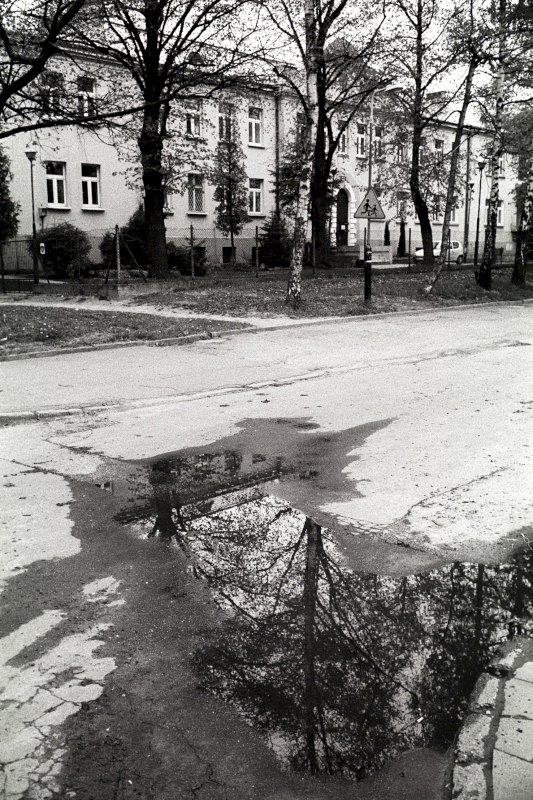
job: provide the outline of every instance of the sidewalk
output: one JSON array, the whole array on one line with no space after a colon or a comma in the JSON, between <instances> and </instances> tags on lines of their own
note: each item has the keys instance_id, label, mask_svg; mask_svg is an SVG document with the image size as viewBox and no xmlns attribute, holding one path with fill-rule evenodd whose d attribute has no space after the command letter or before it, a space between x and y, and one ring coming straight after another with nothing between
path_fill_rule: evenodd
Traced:
<instances>
[{"instance_id":1,"label":"sidewalk","mask_svg":"<svg viewBox=\"0 0 533 800\"><path fill-rule=\"evenodd\" d=\"M529 800L533 797L533 640L522 636L507 643L503 648L502 657L489 666L488 670L479 679L475 688L468 715L463 724L455 750L452 779L447 788L449 793L446 797L455 800Z\"/></svg>"}]
</instances>

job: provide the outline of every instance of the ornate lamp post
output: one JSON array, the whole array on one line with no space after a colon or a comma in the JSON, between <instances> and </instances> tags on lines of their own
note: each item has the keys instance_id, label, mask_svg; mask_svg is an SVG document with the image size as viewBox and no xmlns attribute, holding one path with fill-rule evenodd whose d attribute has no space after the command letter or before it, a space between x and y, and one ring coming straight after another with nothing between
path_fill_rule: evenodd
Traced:
<instances>
[{"instance_id":1,"label":"ornate lamp post","mask_svg":"<svg viewBox=\"0 0 533 800\"><path fill-rule=\"evenodd\" d=\"M32 222L32 229L33 245L32 249L33 259L33 268L34 284L39 284L37 242L36 226L35 217L34 181L33 169L37 154L37 149L35 144L31 143L25 148L25 154L30 163L31 198Z\"/></svg>"},{"instance_id":2,"label":"ornate lamp post","mask_svg":"<svg viewBox=\"0 0 533 800\"><path fill-rule=\"evenodd\" d=\"M481 199L482 177L483 171L485 167L485 161L479 161L478 164L479 174L480 172L479 186L478 207L476 229L475 247L474 256L474 266L477 266L478 262L479 238L480 213L481 207Z\"/></svg>"}]
</instances>

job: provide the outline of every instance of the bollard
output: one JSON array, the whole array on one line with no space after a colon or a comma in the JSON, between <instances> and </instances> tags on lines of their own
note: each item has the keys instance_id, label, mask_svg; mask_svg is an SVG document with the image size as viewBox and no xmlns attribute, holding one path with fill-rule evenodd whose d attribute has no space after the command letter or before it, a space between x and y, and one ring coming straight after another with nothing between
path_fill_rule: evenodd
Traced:
<instances>
[{"instance_id":1,"label":"bollard","mask_svg":"<svg viewBox=\"0 0 533 800\"><path fill-rule=\"evenodd\" d=\"M372 258L372 249L370 244L366 244L364 254L364 298L365 302L369 302L371 298L371 280Z\"/></svg>"}]
</instances>

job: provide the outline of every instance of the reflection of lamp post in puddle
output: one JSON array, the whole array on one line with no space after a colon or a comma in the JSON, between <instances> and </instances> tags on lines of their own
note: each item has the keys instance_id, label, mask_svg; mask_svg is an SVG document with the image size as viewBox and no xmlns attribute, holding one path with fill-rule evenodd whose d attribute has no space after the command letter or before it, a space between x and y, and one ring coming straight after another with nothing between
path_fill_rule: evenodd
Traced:
<instances>
[{"instance_id":1,"label":"reflection of lamp post in puddle","mask_svg":"<svg viewBox=\"0 0 533 800\"><path fill-rule=\"evenodd\" d=\"M32 222L32 237L33 241L32 245L33 265L33 272L34 284L39 284L37 244L37 239L35 217L34 181L34 165L37 154L37 147L34 143L30 143L25 150L25 154L30 163L31 200Z\"/></svg>"},{"instance_id":2,"label":"reflection of lamp post in puddle","mask_svg":"<svg viewBox=\"0 0 533 800\"><path fill-rule=\"evenodd\" d=\"M477 214L476 233L475 243L474 260L474 266L477 266L478 262L479 236L480 217L481 201L481 197L482 179L483 171L485 167L485 161L478 161L478 167L480 175L479 184L478 210Z\"/></svg>"}]
</instances>

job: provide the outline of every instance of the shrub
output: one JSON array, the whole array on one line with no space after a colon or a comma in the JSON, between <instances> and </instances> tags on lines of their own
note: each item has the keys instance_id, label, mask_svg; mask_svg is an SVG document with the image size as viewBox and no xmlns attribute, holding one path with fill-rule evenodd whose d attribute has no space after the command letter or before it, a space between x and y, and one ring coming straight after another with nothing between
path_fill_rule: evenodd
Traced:
<instances>
[{"instance_id":1,"label":"shrub","mask_svg":"<svg viewBox=\"0 0 533 800\"><path fill-rule=\"evenodd\" d=\"M285 221L279 214L273 212L262 228L260 238L260 260L266 268L287 268L290 266L291 254L291 239L289 235Z\"/></svg>"},{"instance_id":2,"label":"shrub","mask_svg":"<svg viewBox=\"0 0 533 800\"><path fill-rule=\"evenodd\" d=\"M89 264L89 254L91 247L87 234L70 223L61 223L38 232L36 238L37 257L39 257L41 243L45 245L45 255L40 257L43 261L46 272L60 278L65 278L79 274L85 271ZM28 244L29 249L33 256L34 243L32 239Z\"/></svg>"},{"instance_id":3,"label":"shrub","mask_svg":"<svg viewBox=\"0 0 533 800\"><path fill-rule=\"evenodd\" d=\"M139 207L124 226L120 228L120 249L121 267L128 269L144 268L148 261L146 243L146 229L143 208ZM109 267L116 267L116 248L114 232L108 231L104 236L100 245L104 266Z\"/></svg>"},{"instance_id":4,"label":"shrub","mask_svg":"<svg viewBox=\"0 0 533 800\"><path fill-rule=\"evenodd\" d=\"M169 269L179 272L184 275L191 275L191 251L190 247L177 245L170 240L167 245ZM200 242L194 245L194 258L195 274L201 276L206 275L206 250L204 242Z\"/></svg>"}]
</instances>

